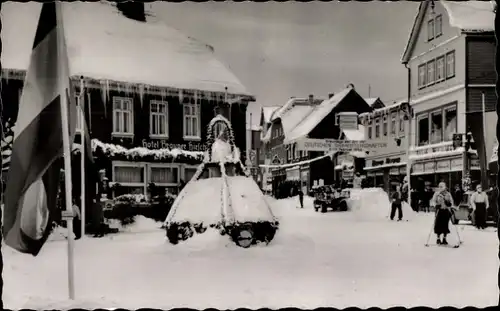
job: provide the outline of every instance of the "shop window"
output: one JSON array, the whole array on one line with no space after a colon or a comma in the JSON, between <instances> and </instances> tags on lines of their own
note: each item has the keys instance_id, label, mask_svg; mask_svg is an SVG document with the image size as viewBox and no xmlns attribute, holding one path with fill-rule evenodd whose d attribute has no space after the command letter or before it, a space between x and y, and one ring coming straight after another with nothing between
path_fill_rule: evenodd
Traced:
<instances>
[{"instance_id":1,"label":"shop window","mask_svg":"<svg viewBox=\"0 0 500 311\"><path fill-rule=\"evenodd\" d=\"M388 132L388 122L387 117L385 114L383 117L383 135L386 136L387 136Z\"/></svg>"},{"instance_id":2,"label":"shop window","mask_svg":"<svg viewBox=\"0 0 500 311\"><path fill-rule=\"evenodd\" d=\"M112 165L112 182L117 183L121 186L113 192L115 197L124 194L144 194L145 178L145 167L137 163L125 162L114 162Z\"/></svg>"},{"instance_id":3,"label":"shop window","mask_svg":"<svg viewBox=\"0 0 500 311\"><path fill-rule=\"evenodd\" d=\"M397 122L396 124L397 113L395 112L394 111L391 115L391 134L394 135L396 134L396 130Z\"/></svg>"},{"instance_id":4,"label":"shop window","mask_svg":"<svg viewBox=\"0 0 500 311\"><path fill-rule=\"evenodd\" d=\"M442 142L443 135L443 115L441 110L433 112L430 115L430 122L431 120L430 129L430 143L433 144Z\"/></svg>"},{"instance_id":5,"label":"shop window","mask_svg":"<svg viewBox=\"0 0 500 311\"><path fill-rule=\"evenodd\" d=\"M418 136L418 145L420 146L425 145L429 143L429 119L428 114L424 114L417 117L417 124L418 128L417 132Z\"/></svg>"},{"instance_id":6,"label":"shop window","mask_svg":"<svg viewBox=\"0 0 500 311\"><path fill-rule=\"evenodd\" d=\"M150 172L150 182L157 184L158 186L177 185L179 182L179 176L178 167L158 167L152 166Z\"/></svg>"},{"instance_id":7,"label":"shop window","mask_svg":"<svg viewBox=\"0 0 500 311\"><path fill-rule=\"evenodd\" d=\"M447 141L451 141L453 136L457 131L457 109L455 105L454 106L448 107L444 109L444 139Z\"/></svg>"},{"instance_id":8,"label":"shop window","mask_svg":"<svg viewBox=\"0 0 500 311\"><path fill-rule=\"evenodd\" d=\"M375 123L375 138L379 138L380 136L380 118L376 118Z\"/></svg>"}]
</instances>

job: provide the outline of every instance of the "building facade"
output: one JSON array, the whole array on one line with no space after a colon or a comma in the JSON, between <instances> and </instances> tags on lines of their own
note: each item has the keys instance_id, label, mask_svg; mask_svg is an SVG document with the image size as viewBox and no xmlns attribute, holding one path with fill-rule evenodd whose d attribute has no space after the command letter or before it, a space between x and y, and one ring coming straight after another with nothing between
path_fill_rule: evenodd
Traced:
<instances>
[{"instance_id":1,"label":"building facade","mask_svg":"<svg viewBox=\"0 0 500 311\"><path fill-rule=\"evenodd\" d=\"M148 189L151 184L175 193L180 183L189 181L202 159L209 121L218 114L225 116L233 125L236 146L242 151L243 161L246 148L246 112L248 103L256 100L244 90L244 88L235 76L223 66L216 66L218 70L213 69L213 64L218 62L213 55L213 49L162 24L155 34L159 36L155 46L172 58L152 66L148 59L156 58L155 51L140 47L141 53L127 53L115 58L125 68L132 63L140 68L143 82L139 83L135 78L128 80L105 79L101 76L113 77L121 69L113 66L96 67L91 57L86 60L85 75L79 71L79 59L69 55L71 82L77 104L89 110L90 118L88 125L95 149L94 155L98 169L104 169L106 175L114 189L114 195L126 193L137 193L148 194ZM116 30L111 22L99 23L103 20L114 21L130 26L130 43L127 48L149 44L154 40L142 38L153 31L146 19L130 20L126 5L121 7L108 3L98 3L83 5L77 2L66 5L63 15L70 25L68 50L77 49L84 55L96 54L106 56L107 50L119 50L122 40L114 35ZM1 12L9 18L3 18L5 34L3 41L7 52L2 60L4 81L1 94L6 108L2 117L15 124L27 63L19 60L29 59L31 45L21 44L17 38L33 38L36 27L37 16L40 12L41 4L13 4ZM93 28L88 23L93 22L103 26L102 33L110 33L106 41L94 47L85 45L77 34ZM182 64L186 65L185 70L197 70L196 79L188 80L181 72L159 75L158 71L168 72L167 67L171 69L183 69ZM22 30L27 32L21 35L12 30L19 28L14 22L21 17L29 22ZM199 54L188 56L177 52L186 48L196 48ZM80 175L76 164L75 175ZM16 5L24 6L17 11ZM95 51L103 45L103 50ZM18 11L22 14L13 16Z\"/></svg>"},{"instance_id":2,"label":"building facade","mask_svg":"<svg viewBox=\"0 0 500 311\"><path fill-rule=\"evenodd\" d=\"M359 114L373 110L356 91L353 85L349 85L347 88L335 94L331 93L327 100L318 100L311 95L307 98L292 98L286 104L275 111L271 119L271 125L264 139L267 152L266 157L272 165L286 165L272 170L273 190L281 183L286 180L299 181L304 193L308 192L314 184L322 180L324 184L331 184L335 182L335 174L336 158L328 156L314 161L307 161L323 156L326 152L305 151L299 150L296 142L304 138L321 139L342 139L345 135L336 124L336 118L339 112L354 112Z\"/></svg>"},{"instance_id":3,"label":"building facade","mask_svg":"<svg viewBox=\"0 0 500 311\"><path fill-rule=\"evenodd\" d=\"M487 158L491 158L491 152L495 139L495 127L485 124L496 124L495 66L494 15L492 6L489 2L473 1L461 3L449 1L422 1L419 8L401 61L409 70L409 100L414 112L412 123L411 146L412 176L417 176L435 185L440 181L445 181L449 185L461 184L462 177L469 173L478 182L487 183ZM462 148L454 148L452 141L453 134L471 132L476 144L476 152L468 152ZM485 114L482 110L482 93L485 100Z\"/></svg>"},{"instance_id":4,"label":"building facade","mask_svg":"<svg viewBox=\"0 0 500 311\"><path fill-rule=\"evenodd\" d=\"M366 175L368 187L383 187L387 192L396 184L402 182L406 174L407 152L406 154L408 136L406 132L407 125L403 113L400 109L402 102L398 102L391 105L376 109L372 112L364 113L359 115L360 123L364 125L365 133L365 140L369 143L377 143L382 142L387 144L386 148L379 149L368 152L365 157L365 163L364 172Z\"/></svg>"}]
</instances>

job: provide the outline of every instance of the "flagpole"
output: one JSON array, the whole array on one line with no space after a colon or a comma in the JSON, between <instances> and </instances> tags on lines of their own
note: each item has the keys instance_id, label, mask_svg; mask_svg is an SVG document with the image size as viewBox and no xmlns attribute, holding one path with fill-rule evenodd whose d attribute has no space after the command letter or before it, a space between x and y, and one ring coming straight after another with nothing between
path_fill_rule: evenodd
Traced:
<instances>
[{"instance_id":1,"label":"flagpole","mask_svg":"<svg viewBox=\"0 0 500 311\"><path fill-rule=\"evenodd\" d=\"M85 237L85 226L86 222L85 217L86 212L85 199L85 154L85 145L86 133L87 129L85 127L85 100L84 83L82 77L80 80L80 92L79 101L81 113L81 123L80 121L82 132L81 130L80 138L81 152L80 156L81 162L81 202L80 207L81 233L81 237Z\"/></svg>"},{"instance_id":2,"label":"flagpole","mask_svg":"<svg viewBox=\"0 0 500 311\"><path fill-rule=\"evenodd\" d=\"M72 203L72 184L71 163L71 159L69 135L68 105L67 98L67 89L64 87L67 85L60 83L61 89L59 93L60 99L62 131L63 145L63 151L65 179L65 200L67 214L71 215L73 214ZM68 282L69 298L74 301L75 297L74 274L74 249L73 226L72 217L67 217L67 224L68 234L67 238L68 244ZM57 35L58 43L58 55L63 58L65 46L63 46L64 38L62 23L62 16L61 3L56 0ZM60 78L64 77L63 66L59 65L58 68Z\"/></svg>"}]
</instances>

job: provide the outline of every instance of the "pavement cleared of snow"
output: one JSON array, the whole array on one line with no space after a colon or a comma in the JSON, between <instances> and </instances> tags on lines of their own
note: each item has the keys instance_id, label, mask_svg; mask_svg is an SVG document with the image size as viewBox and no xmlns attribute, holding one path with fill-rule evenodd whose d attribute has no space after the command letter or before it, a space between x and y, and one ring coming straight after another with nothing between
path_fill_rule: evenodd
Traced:
<instances>
[{"instance_id":1,"label":"pavement cleared of snow","mask_svg":"<svg viewBox=\"0 0 500 311\"><path fill-rule=\"evenodd\" d=\"M164 230L153 230L157 225L142 234L119 234L97 239L87 238L76 242L75 255L76 289L77 299L74 303L67 300L66 258L67 246L65 241L48 242L37 257L20 254L4 246L4 303L6 308L58 309L81 308L88 309L118 307L134 309L147 307L165 309L177 307L232 309L243 306L250 308L280 308L284 307L313 308L330 305L340 308L356 305L361 308L373 306L387 308L397 305L409 307L420 306L440 307L445 306L463 307L468 306L484 307L497 304L498 241L494 230L478 231L470 226L457 226L464 243L459 249L423 247L434 220L433 214L419 213L412 222L355 221L350 212L340 213L316 213L312 207L312 199L305 196L305 209L296 209L297 198L281 200L268 199L281 224L275 239L267 246L244 249L225 243L229 240L213 230L176 246L166 243ZM481 268L472 270L472 264Z\"/></svg>"}]
</instances>

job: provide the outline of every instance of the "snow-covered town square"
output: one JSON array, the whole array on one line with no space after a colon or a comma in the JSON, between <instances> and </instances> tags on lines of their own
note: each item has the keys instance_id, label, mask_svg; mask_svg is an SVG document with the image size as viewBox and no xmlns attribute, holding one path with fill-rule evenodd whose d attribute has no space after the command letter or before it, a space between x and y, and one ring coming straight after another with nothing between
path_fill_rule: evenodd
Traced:
<instances>
[{"instance_id":1,"label":"snow-covered town square","mask_svg":"<svg viewBox=\"0 0 500 311\"><path fill-rule=\"evenodd\" d=\"M95 2L0 3L1 33L1 244L0 310L190 308L197 309L361 307L487 307L499 305L500 272L497 107L495 56L498 52L494 30L496 2L427 0L418 2L227 2L185 3Z\"/></svg>"}]
</instances>

